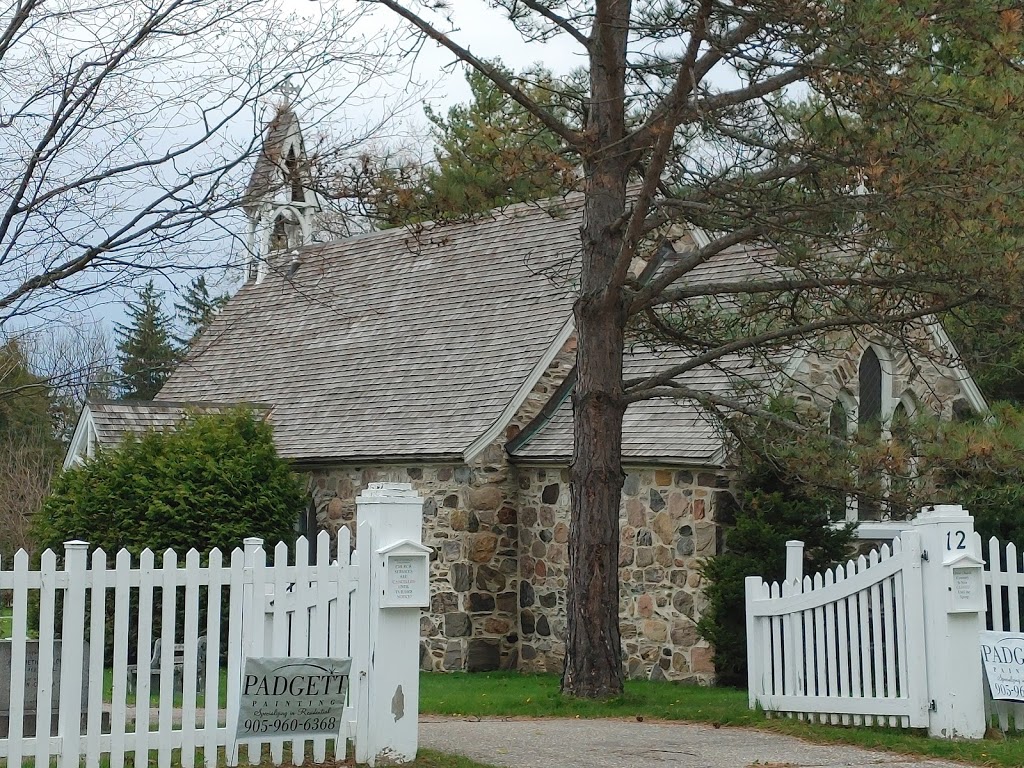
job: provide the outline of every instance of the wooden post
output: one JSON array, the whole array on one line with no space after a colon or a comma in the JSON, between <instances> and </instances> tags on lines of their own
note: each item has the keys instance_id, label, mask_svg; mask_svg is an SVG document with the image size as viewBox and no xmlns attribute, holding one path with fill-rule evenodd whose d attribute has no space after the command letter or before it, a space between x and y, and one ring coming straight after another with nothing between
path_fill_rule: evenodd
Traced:
<instances>
[{"instance_id":1,"label":"wooden post","mask_svg":"<svg viewBox=\"0 0 1024 768\"><path fill-rule=\"evenodd\" d=\"M369 652L366 671L367 705L357 716L367 723L356 743L356 762L370 765L408 763L415 759L418 742L419 624L421 607L402 600L406 590L426 590L427 569L417 570L396 589L396 574L385 570L388 556L401 546L402 565L420 565L417 559L422 537L422 499L407 483L373 483L357 497L357 518L359 525L357 544L359 562L369 577ZM426 552L421 556L425 567Z\"/></svg>"}]
</instances>

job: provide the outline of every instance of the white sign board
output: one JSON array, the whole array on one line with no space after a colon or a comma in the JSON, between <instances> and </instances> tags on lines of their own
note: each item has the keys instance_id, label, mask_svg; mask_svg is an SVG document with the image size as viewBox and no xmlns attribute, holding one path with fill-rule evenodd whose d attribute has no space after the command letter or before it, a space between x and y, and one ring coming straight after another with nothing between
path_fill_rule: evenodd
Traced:
<instances>
[{"instance_id":1,"label":"white sign board","mask_svg":"<svg viewBox=\"0 0 1024 768\"><path fill-rule=\"evenodd\" d=\"M337 736L340 732L347 691L351 660L327 658L283 658L263 657L246 659L242 683L236 739L313 736L318 735Z\"/></svg>"},{"instance_id":2,"label":"white sign board","mask_svg":"<svg viewBox=\"0 0 1024 768\"><path fill-rule=\"evenodd\" d=\"M409 540L403 540L377 551L383 559L383 580L380 606L387 608L420 608L429 606L429 548Z\"/></svg>"},{"instance_id":3,"label":"white sign board","mask_svg":"<svg viewBox=\"0 0 1024 768\"><path fill-rule=\"evenodd\" d=\"M980 636L981 657L988 681L992 699L999 700L1013 700L1024 701L1024 634L1007 632L981 631Z\"/></svg>"}]
</instances>

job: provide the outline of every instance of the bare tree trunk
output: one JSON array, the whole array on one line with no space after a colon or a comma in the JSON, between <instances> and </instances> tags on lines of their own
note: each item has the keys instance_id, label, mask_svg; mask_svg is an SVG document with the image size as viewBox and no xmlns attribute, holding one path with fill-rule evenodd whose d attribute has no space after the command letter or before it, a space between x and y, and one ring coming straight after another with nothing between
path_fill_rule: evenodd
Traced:
<instances>
[{"instance_id":1,"label":"bare tree trunk","mask_svg":"<svg viewBox=\"0 0 1024 768\"><path fill-rule=\"evenodd\" d=\"M624 301L606 293L597 297L583 296L575 308L579 340L577 352L578 380L574 397L575 446L570 478L572 496L569 548L566 655L562 687L564 693L590 698L606 698L623 693L618 599L619 519L620 494L624 477L621 466L621 433L624 410L621 372L625 316Z\"/></svg>"},{"instance_id":2,"label":"bare tree trunk","mask_svg":"<svg viewBox=\"0 0 1024 768\"><path fill-rule=\"evenodd\" d=\"M587 135L591 148L583 154L587 196L582 230L581 292L574 309L578 337L577 356L578 378L574 395L574 456L570 470L571 504L566 653L562 692L586 698L606 698L623 693L618 596L619 511L623 474L621 463L622 422L625 409L622 374L625 329L628 315L620 263L623 241L629 161L624 155L626 35L629 28L630 2L598 3L590 40L591 96Z\"/></svg>"}]
</instances>

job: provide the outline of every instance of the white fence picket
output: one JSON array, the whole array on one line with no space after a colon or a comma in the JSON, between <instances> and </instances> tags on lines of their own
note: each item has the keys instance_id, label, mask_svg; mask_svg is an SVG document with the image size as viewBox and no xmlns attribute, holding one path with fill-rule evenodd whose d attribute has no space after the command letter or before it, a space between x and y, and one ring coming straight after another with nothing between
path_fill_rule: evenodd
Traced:
<instances>
[{"instance_id":1,"label":"white fence picket","mask_svg":"<svg viewBox=\"0 0 1024 768\"><path fill-rule=\"evenodd\" d=\"M231 554L230 567L230 583L245 585L240 589L236 588L230 589L229 604L227 706L226 722L228 735L236 732L239 711L238 706L244 660L242 642L242 615L243 600L247 597L251 600L252 586L244 580L247 554L236 548ZM232 741L230 746L225 749L225 761L227 766L236 766L239 760L238 744ZM206 761L208 766L216 764L216 756L210 756Z\"/></svg>"},{"instance_id":2,"label":"white fence picket","mask_svg":"<svg viewBox=\"0 0 1024 768\"><path fill-rule=\"evenodd\" d=\"M92 556L89 582L90 590L90 602L88 688L86 736L85 756L86 768L100 768L100 740L102 725L104 667L103 662L106 635L105 630L105 605L109 575L106 566L106 555L102 549L96 549Z\"/></svg>"},{"instance_id":3,"label":"white fence picket","mask_svg":"<svg viewBox=\"0 0 1024 768\"><path fill-rule=\"evenodd\" d=\"M56 556L52 551L46 550L41 557L40 574L40 615L38 649L38 661L35 735L33 744L36 766L48 765L50 753L49 737L51 732L51 716L53 696L53 681L55 622L56 574Z\"/></svg>"},{"instance_id":4,"label":"white fence picket","mask_svg":"<svg viewBox=\"0 0 1024 768\"><path fill-rule=\"evenodd\" d=\"M181 739L182 745L179 761L183 768L194 768L195 762L197 690L199 684L198 677L200 643L199 642L200 556L198 551L193 548L186 553L184 574L184 604L183 651L181 677L182 704L181 713ZM191 638L196 638L196 642L191 642Z\"/></svg>"},{"instance_id":5,"label":"white fence picket","mask_svg":"<svg viewBox=\"0 0 1024 768\"><path fill-rule=\"evenodd\" d=\"M58 734L61 740L60 768L78 768L81 749L81 708L83 681L83 666L85 647L85 608L86 602L88 546L86 542L76 541L65 543L64 570L67 580L63 595L61 630L61 672L57 700L65 704L58 709ZM37 732L39 715L37 712Z\"/></svg>"},{"instance_id":6,"label":"white fence picket","mask_svg":"<svg viewBox=\"0 0 1024 768\"><path fill-rule=\"evenodd\" d=\"M288 572L289 556L287 544L279 541L274 550L272 625L270 634L271 642L270 648L264 648L264 656L288 656L289 626L288 604L296 584L295 577ZM283 762L283 741L275 738L271 743L271 756L272 762L279 765ZM301 759L295 762L301 764Z\"/></svg>"},{"instance_id":7,"label":"white fence picket","mask_svg":"<svg viewBox=\"0 0 1024 768\"><path fill-rule=\"evenodd\" d=\"M128 663L129 615L131 557L129 551L121 550L116 554L114 577L114 618L112 631L113 639L113 674L112 701L110 721L111 739L110 764L112 768L124 768L126 744Z\"/></svg>"},{"instance_id":8,"label":"white fence picket","mask_svg":"<svg viewBox=\"0 0 1024 768\"><path fill-rule=\"evenodd\" d=\"M313 576L317 585L315 592L315 604L311 610L309 634L309 651L311 656L329 656L328 641L328 619L330 608L329 591L320 587L327 583L330 570L330 541L326 531L321 531L313 542L315 546L315 564ZM313 762L321 765L326 759L327 739L324 735L313 738ZM349 551L348 540L348 528L343 528L339 531L338 542L339 561L347 564ZM339 591L339 605L348 606L349 601L347 593ZM338 656L351 656L347 647L339 650Z\"/></svg>"},{"instance_id":9,"label":"white fence picket","mask_svg":"<svg viewBox=\"0 0 1024 768\"><path fill-rule=\"evenodd\" d=\"M206 600L207 620L205 631L207 641L206 645L204 693L204 708L203 727L201 744L204 764L212 768L218 764L218 734L219 718L221 622L222 610L222 585L230 582L225 579L231 573L223 568L223 556L219 549L213 549L208 557L208 575Z\"/></svg>"},{"instance_id":10,"label":"white fence picket","mask_svg":"<svg viewBox=\"0 0 1024 768\"><path fill-rule=\"evenodd\" d=\"M155 735L158 757L158 768L170 768L172 754L170 733L173 727L176 626L177 588L177 562L176 553L169 549L164 552L159 582L161 586L161 641L158 710L158 730Z\"/></svg>"},{"instance_id":11,"label":"white fence picket","mask_svg":"<svg viewBox=\"0 0 1024 768\"><path fill-rule=\"evenodd\" d=\"M27 631L28 583L29 564L27 551L21 550L15 554L12 583L13 593L11 682L8 748L7 752L8 766L20 766L26 745L22 742L25 695L25 671Z\"/></svg>"}]
</instances>

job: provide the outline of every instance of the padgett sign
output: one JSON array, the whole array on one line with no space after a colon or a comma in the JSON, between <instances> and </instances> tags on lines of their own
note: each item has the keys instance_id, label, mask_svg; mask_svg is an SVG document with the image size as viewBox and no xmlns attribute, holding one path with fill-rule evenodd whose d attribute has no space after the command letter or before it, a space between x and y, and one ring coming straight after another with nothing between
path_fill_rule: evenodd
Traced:
<instances>
[{"instance_id":1,"label":"padgett sign","mask_svg":"<svg viewBox=\"0 0 1024 768\"><path fill-rule=\"evenodd\" d=\"M1024 700L1024 633L981 631L980 637L981 656L988 680L992 698L998 700Z\"/></svg>"},{"instance_id":2,"label":"padgett sign","mask_svg":"<svg viewBox=\"0 0 1024 768\"><path fill-rule=\"evenodd\" d=\"M351 659L317 658L285 658L264 657L246 659L242 685L236 739L283 737L300 737L320 735L337 736L340 731L347 693Z\"/></svg>"}]
</instances>

